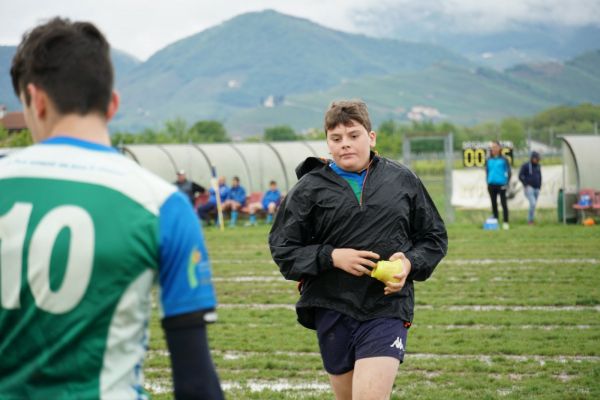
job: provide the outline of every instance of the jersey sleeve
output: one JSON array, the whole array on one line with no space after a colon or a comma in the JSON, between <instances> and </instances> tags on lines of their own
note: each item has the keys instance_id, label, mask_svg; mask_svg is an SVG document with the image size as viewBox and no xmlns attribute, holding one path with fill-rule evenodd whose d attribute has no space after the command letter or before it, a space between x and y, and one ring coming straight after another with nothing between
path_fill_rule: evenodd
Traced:
<instances>
[{"instance_id":1,"label":"jersey sleeve","mask_svg":"<svg viewBox=\"0 0 600 400\"><path fill-rule=\"evenodd\" d=\"M216 298L214 288L212 283L210 262L199 222L188 200L180 192L174 192L165 202L160 209L159 220L159 282L161 289L160 297L164 318L198 311L211 310L216 307Z\"/></svg>"}]
</instances>

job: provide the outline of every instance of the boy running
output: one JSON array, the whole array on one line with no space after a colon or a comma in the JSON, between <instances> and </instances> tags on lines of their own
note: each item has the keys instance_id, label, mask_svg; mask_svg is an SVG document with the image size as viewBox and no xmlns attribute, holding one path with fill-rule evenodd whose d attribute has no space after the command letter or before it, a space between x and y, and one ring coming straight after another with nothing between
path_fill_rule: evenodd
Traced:
<instances>
[{"instance_id":1,"label":"boy running","mask_svg":"<svg viewBox=\"0 0 600 400\"><path fill-rule=\"evenodd\" d=\"M372 131L366 104L358 101L340 101L332 104L325 115L325 132L332 160L308 158L295 169L299 180L282 202L269 236L269 242L273 258L286 279L299 281L301 295L296 307L299 324L316 331L322 357L336 399L389 399L399 364L403 361L408 329L413 319L414 297L413 281L426 281L447 251L447 235L444 224L421 181L408 168L371 152L376 142L376 133ZM371 278L370 273L377 260L402 260L404 271L395 276L396 281L383 283Z\"/></svg>"}]
</instances>

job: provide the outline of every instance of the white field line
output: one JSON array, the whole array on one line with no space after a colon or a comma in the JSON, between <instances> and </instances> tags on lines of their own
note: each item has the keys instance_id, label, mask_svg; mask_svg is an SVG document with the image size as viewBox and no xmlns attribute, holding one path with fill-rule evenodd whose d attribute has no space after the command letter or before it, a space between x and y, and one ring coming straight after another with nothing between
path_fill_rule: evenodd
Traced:
<instances>
[{"instance_id":1,"label":"white field line","mask_svg":"<svg viewBox=\"0 0 600 400\"><path fill-rule=\"evenodd\" d=\"M271 264L276 265L273 259L251 259L249 260L244 257L239 257L241 258L231 259L211 258L211 263L216 264Z\"/></svg>"},{"instance_id":2,"label":"white field line","mask_svg":"<svg viewBox=\"0 0 600 400\"><path fill-rule=\"evenodd\" d=\"M556 311L560 312L569 311L592 311L600 312L600 305L590 306L515 306L493 305L456 305L452 306L447 306L435 307L429 306L435 309L443 309L451 311Z\"/></svg>"},{"instance_id":3,"label":"white field line","mask_svg":"<svg viewBox=\"0 0 600 400\"><path fill-rule=\"evenodd\" d=\"M437 310L460 311L480 311L484 312L489 311L538 311L561 312L593 311L600 312L600 305L588 306L527 306L493 305L459 305L443 306L421 305L416 305L416 310ZM221 303L217 308L226 309L245 309L268 310L280 309L295 310L295 304L275 304L253 303Z\"/></svg>"},{"instance_id":4,"label":"white field line","mask_svg":"<svg viewBox=\"0 0 600 400\"><path fill-rule=\"evenodd\" d=\"M563 363L572 362L579 363L585 361L600 362L600 356L574 356L560 355L554 356L532 355L504 355L500 354L496 355L490 355L480 354L472 355L450 354L417 353L416 353L415 354L407 353L407 357L421 359L450 359L475 360L483 362L487 364L493 364L493 359L496 358L506 359L511 361L520 362L536 361L543 365L547 362L556 362Z\"/></svg>"},{"instance_id":5,"label":"white field line","mask_svg":"<svg viewBox=\"0 0 600 400\"><path fill-rule=\"evenodd\" d=\"M145 389L151 391L152 393L159 394L169 393L172 392L172 384L170 380L166 379L154 379L150 380L146 378L144 384ZM170 368L168 371L170 377Z\"/></svg>"},{"instance_id":6,"label":"white field line","mask_svg":"<svg viewBox=\"0 0 600 400\"><path fill-rule=\"evenodd\" d=\"M213 282L278 282L283 283L288 282L278 273L279 276L247 276L225 277L213 277Z\"/></svg>"},{"instance_id":7,"label":"white field line","mask_svg":"<svg viewBox=\"0 0 600 400\"><path fill-rule=\"evenodd\" d=\"M559 264L600 264L600 259L596 258L525 258L521 259L513 258L482 258L480 259L445 259L441 261L441 264L448 264L459 265L463 264L472 265L485 265L502 263L519 264L544 263ZM216 264L269 264L276 265L274 261L270 258L262 259L253 259L249 260L245 258L241 257L239 258L231 258L227 259L223 258L211 258L211 263Z\"/></svg>"},{"instance_id":8,"label":"white field line","mask_svg":"<svg viewBox=\"0 0 600 400\"><path fill-rule=\"evenodd\" d=\"M281 379L276 381L260 380L248 380L244 385L238 382L224 381L221 382L221 388L225 391L230 391L235 389L242 390L249 390L256 393L268 390L277 392L290 391L308 391L312 393L331 390L330 385L326 383L316 382L291 382ZM145 387L155 393L168 393L172 391L172 385L169 381L165 382L146 381Z\"/></svg>"},{"instance_id":9,"label":"white field line","mask_svg":"<svg viewBox=\"0 0 600 400\"><path fill-rule=\"evenodd\" d=\"M483 325L479 324L469 325L456 325L451 324L447 325L427 325L422 328L429 329L440 329L451 330L455 329L466 330L502 330L506 329L513 330L539 330L543 331L566 330L585 330L592 329L592 325L512 325L508 326L502 325ZM423 327L414 323L413 327L421 327Z\"/></svg>"},{"instance_id":10,"label":"white field line","mask_svg":"<svg viewBox=\"0 0 600 400\"><path fill-rule=\"evenodd\" d=\"M245 304L247 303L241 304L222 304L224 303L218 305L218 309L246 309L267 310L282 309L291 310L295 310L295 305L291 304L265 304L257 303Z\"/></svg>"},{"instance_id":11,"label":"white field line","mask_svg":"<svg viewBox=\"0 0 600 400\"><path fill-rule=\"evenodd\" d=\"M407 358L428 359L449 359L472 360L476 360L491 364L494 358L500 358L518 362L536 361L537 362L548 362L553 361L562 363L587 361L600 362L600 356L572 356L562 355L554 356L532 355L512 355L460 354L445 354L423 353L413 353L407 352ZM261 356L284 355L292 357L319 357L320 353L314 352L257 352L227 351L222 353L224 358L233 359L251 358L255 356ZM218 354L218 352L212 352Z\"/></svg>"},{"instance_id":12,"label":"white field line","mask_svg":"<svg viewBox=\"0 0 600 400\"><path fill-rule=\"evenodd\" d=\"M600 264L600 259L594 258L564 258L560 259L556 258L537 258L515 259L493 258L485 258L483 259L456 259L442 260L440 264L460 264L483 265L503 263L520 264L538 263L565 264Z\"/></svg>"},{"instance_id":13,"label":"white field line","mask_svg":"<svg viewBox=\"0 0 600 400\"><path fill-rule=\"evenodd\" d=\"M238 382L226 381L221 381L221 386L224 392L235 390L250 390L251 392L258 393L268 390L277 392L300 391L308 395L332 390L328 383L312 381L297 381L291 382L284 379L280 379L275 381L263 380L248 380L244 385ZM172 391L172 386L171 382L167 381L158 382L154 381L147 381L145 384L146 389L150 389L154 393L162 394L163 393L168 393ZM561 373L553 376L562 382L568 382L576 377L565 373ZM513 374L507 375L511 381L521 381L528 374ZM497 391L499 396L505 396L511 393L513 389L498 389ZM439 375L439 373L433 372L427 372L426 377L431 378ZM493 378L500 379L504 376L500 374L492 374Z\"/></svg>"},{"instance_id":14,"label":"white field line","mask_svg":"<svg viewBox=\"0 0 600 400\"><path fill-rule=\"evenodd\" d=\"M266 390L279 392L286 391L300 391L298 390L307 391L318 392L331 390L330 385L326 383L314 382L288 382L290 381L280 379L276 381L260 380L249 380L243 385L237 382L224 381L221 385L224 391L228 391L234 389L248 389L253 392L262 392Z\"/></svg>"},{"instance_id":15,"label":"white field line","mask_svg":"<svg viewBox=\"0 0 600 400\"><path fill-rule=\"evenodd\" d=\"M525 362L532 361L544 363L552 361L562 363L572 362L579 363L585 361L596 362L600 362L600 356L586 356L564 355L549 356L541 355L518 355L488 354L447 354L425 353L415 353L407 352L407 358L440 360L444 359L465 360L475 360L490 364L494 363L494 359L504 359L517 362ZM320 353L316 352L268 351L270 352L242 351L230 351L210 350L214 356L221 356L227 360L234 360L261 357L286 356L295 358L310 357L320 357ZM148 357L168 356L168 351L164 350L152 350L148 352Z\"/></svg>"},{"instance_id":16,"label":"white field line","mask_svg":"<svg viewBox=\"0 0 600 400\"><path fill-rule=\"evenodd\" d=\"M223 391L227 392L233 390L250 390L251 392L258 393L268 390L277 392L302 391L302 395L312 395L318 393L331 391L330 385L326 383L311 381L300 381L292 382L282 379L276 381L260 380L249 380L244 385L238 382L222 381L221 384ZM145 387L153 392L159 394L172 392L172 385L168 382L161 383L157 382L146 382ZM553 376L557 379L565 383L576 377L563 373ZM525 377L530 375L522 374L509 374L510 381L520 381ZM498 395L502 397L510 394L514 390L512 389L497 389ZM431 378L437 376L437 373L428 373L426 377ZM493 374L496 379L504 378L501 375Z\"/></svg>"},{"instance_id":17,"label":"white field line","mask_svg":"<svg viewBox=\"0 0 600 400\"><path fill-rule=\"evenodd\" d=\"M227 277L213 277L213 282L232 282L236 283L245 282L259 282L263 283L270 282L274 282L292 284L277 272L275 276L271 275L267 276L263 275L235 276ZM482 279L478 277L455 277L451 276L444 279L449 282L459 282L463 283L470 282L488 281L493 282L501 282L518 283L529 282L525 279L515 279L507 277L498 276L487 279ZM436 277L431 278L435 279Z\"/></svg>"}]
</instances>

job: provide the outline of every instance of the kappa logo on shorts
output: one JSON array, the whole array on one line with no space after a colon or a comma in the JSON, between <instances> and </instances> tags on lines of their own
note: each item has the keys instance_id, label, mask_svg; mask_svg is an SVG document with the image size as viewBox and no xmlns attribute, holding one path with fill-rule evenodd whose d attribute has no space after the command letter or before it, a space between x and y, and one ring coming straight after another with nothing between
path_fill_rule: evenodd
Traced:
<instances>
[{"instance_id":1,"label":"kappa logo on shorts","mask_svg":"<svg viewBox=\"0 0 600 400\"><path fill-rule=\"evenodd\" d=\"M395 347L400 350L404 350L403 344L400 338L401 337L397 337L395 341L389 346L391 347Z\"/></svg>"}]
</instances>

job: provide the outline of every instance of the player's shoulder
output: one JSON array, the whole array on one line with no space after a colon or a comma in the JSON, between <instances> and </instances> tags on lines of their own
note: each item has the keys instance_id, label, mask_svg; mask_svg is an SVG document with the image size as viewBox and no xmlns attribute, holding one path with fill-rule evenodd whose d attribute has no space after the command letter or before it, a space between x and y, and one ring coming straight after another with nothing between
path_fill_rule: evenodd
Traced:
<instances>
[{"instance_id":1,"label":"player's shoulder","mask_svg":"<svg viewBox=\"0 0 600 400\"><path fill-rule=\"evenodd\" d=\"M1 160L3 167L0 172L0 178L14 177L19 178L34 178L66 181L74 184L93 185L117 192L142 206L151 212L157 214L162 204L177 190L175 186L143 168L135 162L109 147L83 143L81 141L65 140L46 144L42 143L17 151Z\"/></svg>"},{"instance_id":2,"label":"player's shoulder","mask_svg":"<svg viewBox=\"0 0 600 400\"><path fill-rule=\"evenodd\" d=\"M143 202L152 209L157 211L165 202L168 199L179 192L176 186L153 173L143 168L134 161L116 153L115 160L117 164L126 178L125 181L128 186L129 195L130 194L137 198L144 199Z\"/></svg>"},{"instance_id":3,"label":"player's shoulder","mask_svg":"<svg viewBox=\"0 0 600 400\"><path fill-rule=\"evenodd\" d=\"M415 173L409 168L405 165L397 161L384 157L378 156L378 165L382 170L384 175L393 175L397 177L412 180L418 179Z\"/></svg>"}]
</instances>

